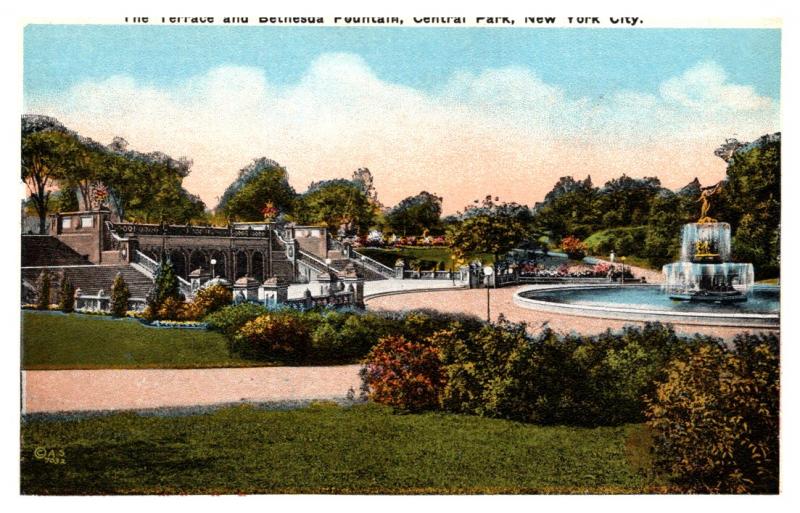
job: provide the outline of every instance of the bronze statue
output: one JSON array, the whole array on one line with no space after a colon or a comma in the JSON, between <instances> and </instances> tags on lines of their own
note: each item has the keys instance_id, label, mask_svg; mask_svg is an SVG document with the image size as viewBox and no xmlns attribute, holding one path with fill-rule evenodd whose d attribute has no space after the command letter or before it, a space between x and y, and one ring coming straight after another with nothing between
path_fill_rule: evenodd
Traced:
<instances>
[{"instance_id":1,"label":"bronze statue","mask_svg":"<svg viewBox=\"0 0 800 513\"><path fill-rule=\"evenodd\" d=\"M710 202L710 198L720 192L722 185L722 181L713 186L703 188L698 202L702 202L699 223L716 223L715 219L708 217L708 212L711 206Z\"/></svg>"}]
</instances>

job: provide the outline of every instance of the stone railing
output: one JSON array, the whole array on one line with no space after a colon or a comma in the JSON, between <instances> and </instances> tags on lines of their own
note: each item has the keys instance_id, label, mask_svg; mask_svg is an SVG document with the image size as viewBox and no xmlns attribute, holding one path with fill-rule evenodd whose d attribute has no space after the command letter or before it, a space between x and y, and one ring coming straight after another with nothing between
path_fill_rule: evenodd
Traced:
<instances>
[{"instance_id":1,"label":"stone railing","mask_svg":"<svg viewBox=\"0 0 800 513\"><path fill-rule=\"evenodd\" d=\"M147 272L152 280L154 279L160 264L143 253L137 250L134 255L132 263L137 264ZM191 283L179 276L176 276L179 284L179 289L186 299L193 297L193 289Z\"/></svg>"},{"instance_id":2,"label":"stone railing","mask_svg":"<svg viewBox=\"0 0 800 513\"><path fill-rule=\"evenodd\" d=\"M414 279L437 280L448 280L463 281L465 278L463 271L425 271L403 270L403 279Z\"/></svg>"},{"instance_id":3,"label":"stone railing","mask_svg":"<svg viewBox=\"0 0 800 513\"><path fill-rule=\"evenodd\" d=\"M351 250L352 256L353 259L358 261L363 266L387 278L395 278L395 270L355 250Z\"/></svg>"},{"instance_id":4,"label":"stone railing","mask_svg":"<svg viewBox=\"0 0 800 513\"><path fill-rule=\"evenodd\" d=\"M109 231L117 234L132 235L152 235L185 236L226 237L255 238L268 238L272 227L266 225L265 229L237 228L233 225L226 227L158 224L147 224L123 222L113 223L108 222Z\"/></svg>"},{"instance_id":5,"label":"stone railing","mask_svg":"<svg viewBox=\"0 0 800 513\"><path fill-rule=\"evenodd\" d=\"M111 312L111 297L105 294L89 295L78 294L75 299L75 309L79 312ZM131 311L143 311L146 306L146 300L143 298L129 298L127 310Z\"/></svg>"},{"instance_id":6,"label":"stone railing","mask_svg":"<svg viewBox=\"0 0 800 513\"><path fill-rule=\"evenodd\" d=\"M308 289L305 295L301 298L288 299L284 304L288 307L299 310L307 310L315 308L332 308L354 306L354 292L348 291L337 292L333 294L317 296L312 296Z\"/></svg>"}]
</instances>

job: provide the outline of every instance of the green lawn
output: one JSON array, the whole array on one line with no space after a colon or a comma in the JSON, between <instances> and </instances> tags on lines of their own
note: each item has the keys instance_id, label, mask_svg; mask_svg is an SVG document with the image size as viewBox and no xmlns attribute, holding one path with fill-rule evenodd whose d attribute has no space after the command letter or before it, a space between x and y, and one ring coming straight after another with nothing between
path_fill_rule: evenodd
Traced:
<instances>
[{"instance_id":1,"label":"green lawn","mask_svg":"<svg viewBox=\"0 0 800 513\"><path fill-rule=\"evenodd\" d=\"M649 465L642 425L601 428L543 427L508 421L447 414L396 415L377 405L368 404L345 408L326 404L288 411L269 411L248 406L231 407L204 414L165 416L140 416L130 412L80 419L25 419L22 424L21 487L23 494L113 494L354 493L632 493L663 490L642 470ZM63 464L49 463L35 457L36 448L63 452Z\"/></svg>"},{"instance_id":2,"label":"green lawn","mask_svg":"<svg viewBox=\"0 0 800 513\"><path fill-rule=\"evenodd\" d=\"M169 329L148 327L133 319L116 319L75 314L69 314L22 311L22 367L27 370L46 369L142 368L196 368L265 365L229 356L226 338L220 333L203 330Z\"/></svg>"}]
</instances>

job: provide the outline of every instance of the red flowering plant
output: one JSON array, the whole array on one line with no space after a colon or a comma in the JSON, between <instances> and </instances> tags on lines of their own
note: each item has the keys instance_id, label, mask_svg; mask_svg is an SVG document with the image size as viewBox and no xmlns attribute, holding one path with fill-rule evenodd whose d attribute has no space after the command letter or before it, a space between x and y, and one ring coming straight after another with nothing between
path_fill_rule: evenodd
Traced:
<instances>
[{"instance_id":1,"label":"red flowering plant","mask_svg":"<svg viewBox=\"0 0 800 513\"><path fill-rule=\"evenodd\" d=\"M564 237L561 241L560 247L563 252L567 254L569 258L579 260L585 256L587 247L579 238L569 235L571 236Z\"/></svg>"},{"instance_id":2,"label":"red flowering plant","mask_svg":"<svg viewBox=\"0 0 800 513\"><path fill-rule=\"evenodd\" d=\"M427 344L406 340L406 337L392 335L380 339L367 356L360 374L363 382L362 388L368 393L368 397L375 402L388 405L398 409L412 412L438 408L439 396L445 385L445 374L442 367L438 349Z\"/></svg>"},{"instance_id":3,"label":"red flowering plant","mask_svg":"<svg viewBox=\"0 0 800 513\"><path fill-rule=\"evenodd\" d=\"M266 222L272 222L277 216L279 212L275 205L271 201L267 201L262 208L261 212Z\"/></svg>"},{"instance_id":4,"label":"red flowering plant","mask_svg":"<svg viewBox=\"0 0 800 513\"><path fill-rule=\"evenodd\" d=\"M610 264L606 262L601 262L594 265L593 270L594 274L597 276L603 277L607 275L610 269Z\"/></svg>"},{"instance_id":5,"label":"red flowering plant","mask_svg":"<svg viewBox=\"0 0 800 513\"><path fill-rule=\"evenodd\" d=\"M105 203L109 196L108 191L104 185L100 184L96 184L93 188L92 193L92 199L97 208L102 207Z\"/></svg>"}]
</instances>

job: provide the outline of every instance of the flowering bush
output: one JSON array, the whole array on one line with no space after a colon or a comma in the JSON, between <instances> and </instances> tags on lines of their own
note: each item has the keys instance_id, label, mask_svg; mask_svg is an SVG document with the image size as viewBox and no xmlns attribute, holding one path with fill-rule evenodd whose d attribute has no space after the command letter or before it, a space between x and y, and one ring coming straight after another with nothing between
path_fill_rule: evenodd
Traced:
<instances>
[{"instance_id":1,"label":"flowering bush","mask_svg":"<svg viewBox=\"0 0 800 513\"><path fill-rule=\"evenodd\" d=\"M203 287L198 290L189 307L188 316L194 319L202 319L207 315L216 311L223 307L231 304L233 299L232 292L230 289L220 284L216 284L207 287Z\"/></svg>"},{"instance_id":2,"label":"flowering bush","mask_svg":"<svg viewBox=\"0 0 800 513\"><path fill-rule=\"evenodd\" d=\"M561 250L565 253L572 259L582 259L586 253L586 246L579 238L572 236L567 236L562 239L560 246Z\"/></svg>"},{"instance_id":3,"label":"flowering bush","mask_svg":"<svg viewBox=\"0 0 800 513\"><path fill-rule=\"evenodd\" d=\"M189 305L183 301L174 297L167 297L160 305L157 312L156 319L175 320L192 320L191 310Z\"/></svg>"},{"instance_id":4,"label":"flowering bush","mask_svg":"<svg viewBox=\"0 0 800 513\"><path fill-rule=\"evenodd\" d=\"M611 268L610 264L609 264L605 262L601 262L594 265L593 270L594 273L599 276L602 276L607 274Z\"/></svg>"},{"instance_id":5,"label":"flowering bush","mask_svg":"<svg viewBox=\"0 0 800 513\"><path fill-rule=\"evenodd\" d=\"M388 336L379 340L378 344L372 349L366 359L361 375L370 400L403 410L418 411L435 408L439 405L438 397L445 381L437 349L428 345L407 340L404 336Z\"/></svg>"},{"instance_id":6,"label":"flowering bush","mask_svg":"<svg viewBox=\"0 0 800 513\"><path fill-rule=\"evenodd\" d=\"M243 325L239 330L235 340L234 351L247 358L263 359L278 356L288 356L302 360L306 357L311 343L311 333L306 323L301 319L299 315L287 312L271 312L259 316Z\"/></svg>"}]
</instances>

